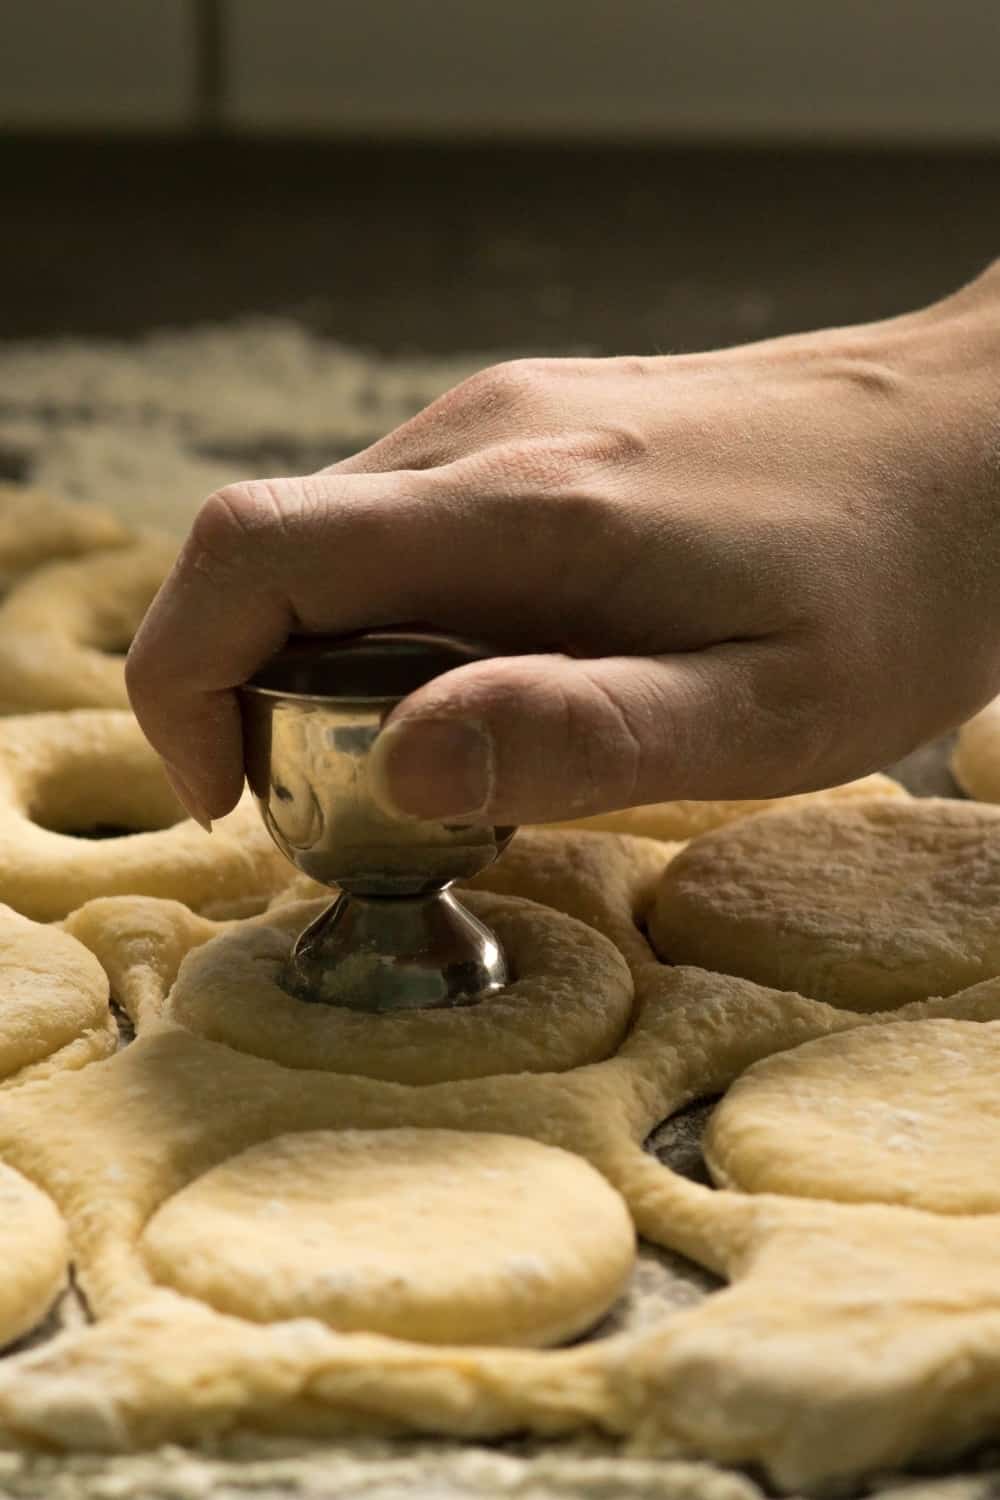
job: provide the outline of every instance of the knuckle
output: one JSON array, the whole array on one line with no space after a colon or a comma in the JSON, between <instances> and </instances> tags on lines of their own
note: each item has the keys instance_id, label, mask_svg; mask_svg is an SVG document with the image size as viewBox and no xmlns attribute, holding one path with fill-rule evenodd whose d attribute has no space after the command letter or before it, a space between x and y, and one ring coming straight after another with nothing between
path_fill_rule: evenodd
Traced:
<instances>
[{"instance_id":1,"label":"knuckle","mask_svg":"<svg viewBox=\"0 0 1000 1500\"><path fill-rule=\"evenodd\" d=\"M607 422L598 427L574 435L574 455L578 464L600 469L627 467L645 458L649 450L649 441L637 426L624 422Z\"/></svg>"},{"instance_id":2,"label":"knuckle","mask_svg":"<svg viewBox=\"0 0 1000 1500\"><path fill-rule=\"evenodd\" d=\"M261 547L262 543L294 538L299 529L319 512L324 482L317 478L305 478L292 484L284 481L258 480L224 487L208 497L199 510L191 530L189 546L194 566L200 569L228 570L236 564L245 565Z\"/></svg>"},{"instance_id":3,"label":"knuckle","mask_svg":"<svg viewBox=\"0 0 1000 1500\"><path fill-rule=\"evenodd\" d=\"M495 410L507 410L535 401L544 390L550 378L544 370L544 362L531 359L518 359L502 362L479 371L457 388L465 399L480 407Z\"/></svg>"}]
</instances>

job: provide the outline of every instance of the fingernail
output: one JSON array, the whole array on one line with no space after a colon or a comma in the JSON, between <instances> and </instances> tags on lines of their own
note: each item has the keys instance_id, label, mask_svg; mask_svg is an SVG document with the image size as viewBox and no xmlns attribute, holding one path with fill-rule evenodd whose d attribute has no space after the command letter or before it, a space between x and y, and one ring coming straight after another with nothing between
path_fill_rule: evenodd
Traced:
<instances>
[{"instance_id":1,"label":"fingernail","mask_svg":"<svg viewBox=\"0 0 1000 1500\"><path fill-rule=\"evenodd\" d=\"M441 821L482 814L491 800L494 787L494 754L492 738L484 726L472 721L414 716L389 725L379 733L368 759L369 783L375 800L388 812Z\"/></svg>"},{"instance_id":2,"label":"fingernail","mask_svg":"<svg viewBox=\"0 0 1000 1500\"><path fill-rule=\"evenodd\" d=\"M171 787L192 819L197 822L208 834L212 833L212 821L200 800L192 790L182 775L172 766L164 761L164 770Z\"/></svg>"}]
</instances>

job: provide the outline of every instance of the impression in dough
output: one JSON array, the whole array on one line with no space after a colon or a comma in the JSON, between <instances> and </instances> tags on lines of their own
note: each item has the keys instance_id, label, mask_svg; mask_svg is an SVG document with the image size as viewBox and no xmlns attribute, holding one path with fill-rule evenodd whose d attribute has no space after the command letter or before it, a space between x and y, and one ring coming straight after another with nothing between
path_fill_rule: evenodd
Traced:
<instances>
[{"instance_id":1,"label":"impression in dough","mask_svg":"<svg viewBox=\"0 0 1000 1500\"><path fill-rule=\"evenodd\" d=\"M856 801L877 796L908 800L909 792L888 775L874 774L836 787L776 799L699 801L681 800L624 809L549 825L559 829L624 833L670 841L687 841L717 827L724 826L756 813L775 809Z\"/></svg>"},{"instance_id":2,"label":"impression in dough","mask_svg":"<svg viewBox=\"0 0 1000 1500\"><path fill-rule=\"evenodd\" d=\"M514 898L467 892L463 896L470 909L498 934L515 977L503 990L474 1006L401 1012L376 1016L325 1005L307 1005L283 991L277 980L296 936L328 903L306 903L284 908L251 922L240 923L188 954L170 996L169 1015L174 1021L207 1038L297 1068L317 1068L416 1085L508 1073L559 1072L603 1059L613 1053L624 1035L632 1013L633 982L622 956L601 934L568 916Z\"/></svg>"},{"instance_id":3,"label":"impression in dough","mask_svg":"<svg viewBox=\"0 0 1000 1500\"><path fill-rule=\"evenodd\" d=\"M130 545L40 567L13 588L0 605L0 712L13 713L80 707L128 707L124 676L124 655L148 607L174 559L176 544L160 539L146 539Z\"/></svg>"},{"instance_id":4,"label":"impression in dough","mask_svg":"<svg viewBox=\"0 0 1000 1500\"><path fill-rule=\"evenodd\" d=\"M288 879L288 867L269 839L248 796L233 813L216 823L211 837L187 817L170 788L160 762L129 712L104 710L81 710L0 718L0 899L39 921L58 920L93 897L117 894L146 894L180 899L197 908L266 899Z\"/></svg>"},{"instance_id":5,"label":"impression in dough","mask_svg":"<svg viewBox=\"0 0 1000 1500\"><path fill-rule=\"evenodd\" d=\"M159 1209L143 1233L141 1252L156 1279L225 1312L262 1322L299 1317L316 1318L338 1330L374 1332L436 1344L549 1345L580 1334L600 1318L620 1292L634 1261L635 1235L623 1201L591 1166L567 1152L511 1136L440 1130L388 1129L284 1135L257 1146L206 1173Z\"/></svg>"},{"instance_id":6,"label":"impression in dough","mask_svg":"<svg viewBox=\"0 0 1000 1500\"><path fill-rule=\"evenodd\" d=\"M663 873L649 924L651 939L662 959L719 970L865 1012L886 1009L929 996L950 994L1000 973L1000 808L945 799L879 800L834 806L814 806L763 813L705 835L676 857Z\"/></svg>"}]
</instances>

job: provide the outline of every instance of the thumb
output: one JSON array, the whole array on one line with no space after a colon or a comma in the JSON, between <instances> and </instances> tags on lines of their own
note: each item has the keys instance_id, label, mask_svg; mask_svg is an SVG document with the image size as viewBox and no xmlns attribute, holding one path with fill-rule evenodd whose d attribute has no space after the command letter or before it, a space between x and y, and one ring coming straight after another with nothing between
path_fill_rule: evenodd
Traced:
<instances>
[{"instance_id":1,"label":"thumb","mask_svg":"<svg viewBox=\"0 0 1000 1500\"><path fill-rule=\"evenodd\" d=\"M496 658L458 668L427 683L394 710L374 743L368 764L373 795L389 810L436 820L484 818L499 824L551 821L663 800L771 796L799 789L802 781L820 784L822 770L804 763L804 753L817 739L796 727L806 702L797 685L803 670L784 644L767 640L724 644L680 656L579 659L554 654Z\"/></svg>"}]
</instances>

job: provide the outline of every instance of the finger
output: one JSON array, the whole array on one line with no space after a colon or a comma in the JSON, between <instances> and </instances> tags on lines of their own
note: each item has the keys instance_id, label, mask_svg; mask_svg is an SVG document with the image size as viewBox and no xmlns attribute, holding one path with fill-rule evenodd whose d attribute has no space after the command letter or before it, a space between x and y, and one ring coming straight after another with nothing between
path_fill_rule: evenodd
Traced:
<instances>
[{"instance_id":1,"label":"finger","mask_svg":"<svg viewBox=\"0 0 1000 1500\"><path fill-rule=\"evenodd\" d=\"M370 763L372 783L382 804L411 815L440 819L487 818L499 824L549 821L664 800L775 796L823 783L826 771L823 703L801 685L809 679L797 649L773 640L729 644L690 654L657 658L618 657L583 660L554 656L499 658L459 668L419 689L394 711L374 746Z\"/></svg>"},{"instance_id":2,"label":"finger","mask_svg":"<svg viewBox=\"0 0 1000 1500\"><path fill-rule=\"evenodd\" d=\"M495 638L508 649L526 641L559 640L561 606L550 584L552 565L546 549L524 546L532 496L500 494L483 501L468 486L434 470L428 474L399 474L269 481L234 486L210 498L136 636L125 669L131 702L146 735L170 766L189 811L202 819L221 816L237 801L243 783L240 721L235 691L294 631L335 633L417 619L434 626ZM584 594L593 582L584 572L577 580Z\"/></svg>"}]
</instances>

